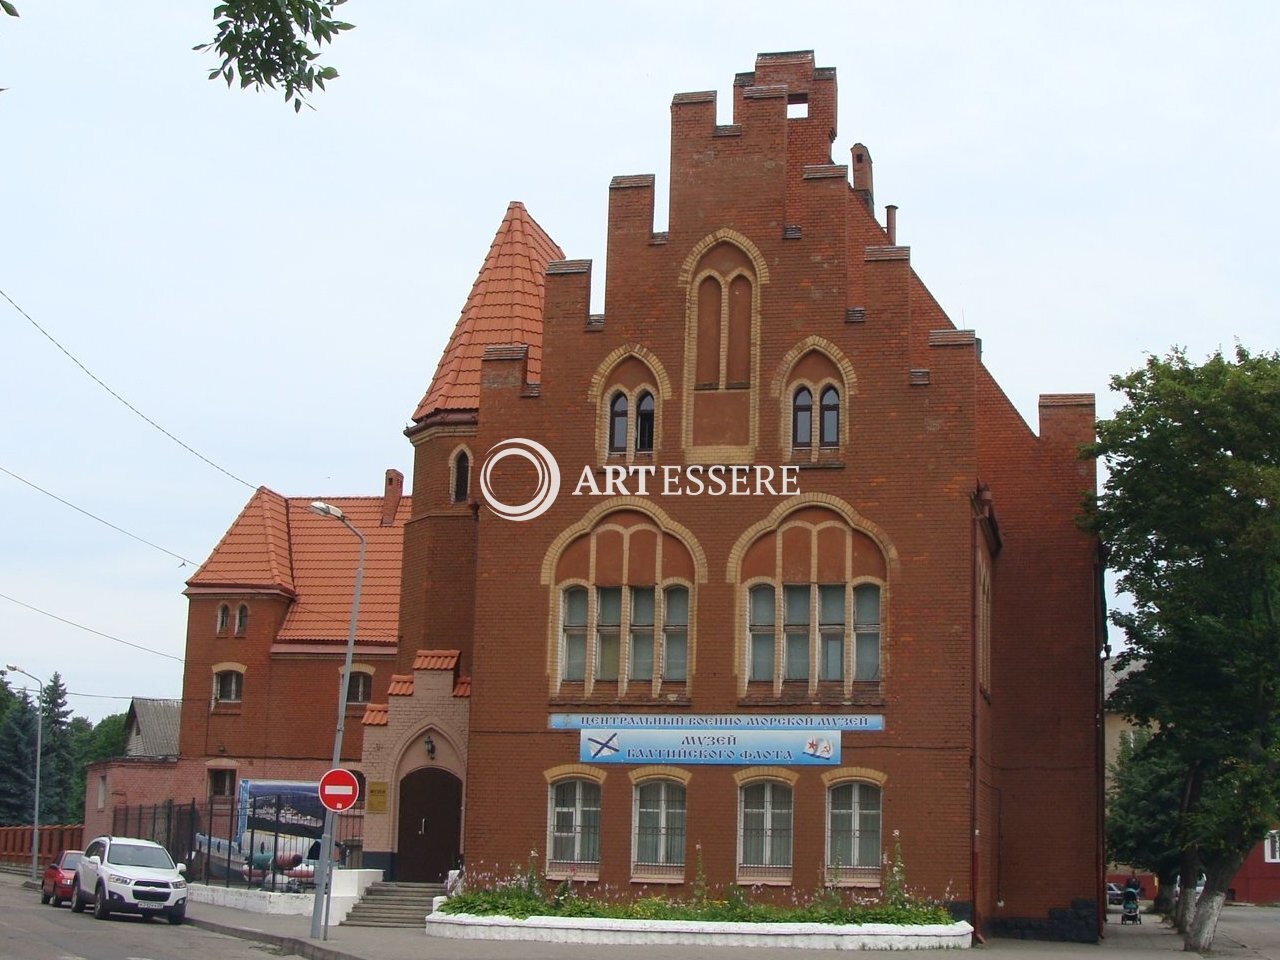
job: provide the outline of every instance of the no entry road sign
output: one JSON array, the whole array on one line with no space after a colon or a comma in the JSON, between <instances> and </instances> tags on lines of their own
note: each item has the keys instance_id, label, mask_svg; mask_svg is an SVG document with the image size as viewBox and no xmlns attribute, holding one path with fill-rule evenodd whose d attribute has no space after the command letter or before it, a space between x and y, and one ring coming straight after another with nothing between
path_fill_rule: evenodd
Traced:
<instances>
[{"instance_id":1,"label":"no entry road sign","mask_svg":"<svg viewBox=\"0 0 1280 960\"><path fill-rule=\"evenodd\" d=\"M328 809L335 812L345 811L356 803L359 793L358 781L351 771L341 768L335 768L326 772L319 781L318 792L321 803Z\"/></svg>"}]
</instances>

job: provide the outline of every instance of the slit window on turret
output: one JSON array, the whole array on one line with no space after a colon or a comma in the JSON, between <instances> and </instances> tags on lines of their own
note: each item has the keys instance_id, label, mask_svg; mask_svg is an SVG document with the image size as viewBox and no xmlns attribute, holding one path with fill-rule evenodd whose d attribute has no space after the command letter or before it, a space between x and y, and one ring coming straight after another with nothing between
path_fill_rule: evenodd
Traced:
<instances>
[{"instance_id":1,"label":"slit window on turret","mask_svg":"<svg viewBox=\"0 0 1280 960\"><path fill-rule=\"evenodd\" d=\"M463 503L467 501L469 488L469 456L463 451L458 453L455 459L454 468L452 492L451 498L453 503Z\"/></svg>"}]
</instances>

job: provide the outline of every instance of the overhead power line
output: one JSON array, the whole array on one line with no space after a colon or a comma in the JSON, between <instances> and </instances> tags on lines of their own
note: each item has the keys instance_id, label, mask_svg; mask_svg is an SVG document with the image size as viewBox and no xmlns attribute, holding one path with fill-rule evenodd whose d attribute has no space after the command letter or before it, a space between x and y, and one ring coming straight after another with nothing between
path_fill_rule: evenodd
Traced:
<instances>
[{"instance_id":1,"label":"overhead power line","mask_svg":"<svg viewBox=\"0 0 1280 960\"><path fill-rule=\"evenodd\" d=\"M170 659L180 663L185 663L184 658L156 650L125 640L56 615L7 595L0 592L0 598L45 616L76 628L141 651Z\"/></svg>"},{"instance_id":2,"label":"overhead power line","mask_svg":"<svg viewBox=\"0 0 1280 960\"><path fill-rule=\"evenodd\" d=\"M91 371L65 347L38 323L1 288L0 295L6 300L44 336L91 379L132 412L160 432L199 459L231 479L236 481L251 489L257 489L254 485L232 473L199 452L166 429L141 411L113 389Z\"/></svg>"},{"instance_id":3,"label":"overhead power line","mask_svg":"<svg viewBox=\"0 0 1280 960\"><path fill-rule=\"evenodd\" d=\"M184 564L188 564L199 567L198 563L173 552L110 522L49 491L0 465L0 471L72 509L99 522L112 529L148 546L179 560Z\"/></svg>"}]
</instances>

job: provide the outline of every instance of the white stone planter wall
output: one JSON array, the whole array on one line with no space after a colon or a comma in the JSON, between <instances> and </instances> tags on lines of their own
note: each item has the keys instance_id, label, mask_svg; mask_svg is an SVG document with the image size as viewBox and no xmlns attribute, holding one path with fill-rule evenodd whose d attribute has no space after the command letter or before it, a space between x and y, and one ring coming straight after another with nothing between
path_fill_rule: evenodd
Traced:
<instances>
[{"instance_id":1,"label":"white stone planter wall","mask_svg":"<svg viewBox=\"0 0 1280 960\"><path fill-rule=\"evenodd\" d=\"M244 888L197 884L189 884L188 899L196 903L206 903L259 913L279 915L310 915L313 910L313 893L283 893ZM371 883L382 880L382 871L335 869L332 875L333 888L330 905L330 925L340 924Z\"/></svg>"},{"instance_id":2,"label":"white stone planter wall","mask_svg":"<svg viewBox=\"0 0 1280 960\"><path fill-rule=\"evenodd\" d=\"M534 917L522 920L503 917L432 913L425 921L427 935L458 939L514 940L612 945L656 945L782 947L814 949L968 949L971 945L973 928L967 923L909 926L884 924L838 925L811 923L727 923L651 920L622 920L591 918Z\"/></svg>"}]
</instances>

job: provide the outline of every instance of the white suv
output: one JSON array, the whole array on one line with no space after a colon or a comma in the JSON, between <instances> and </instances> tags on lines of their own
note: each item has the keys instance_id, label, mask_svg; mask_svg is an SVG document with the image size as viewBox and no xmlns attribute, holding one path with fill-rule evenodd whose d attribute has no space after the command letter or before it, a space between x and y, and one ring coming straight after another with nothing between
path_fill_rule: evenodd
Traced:
<instances>
[{"instance_id":1,"label":"white suv","mask_svg":"<svg viewBox=\"0 0 1280 960\"><path fill-rule=\"evenodd\" d=\"M175 864L166 850L157 843L148 840L103 836L95 839L87 846L76 870L72 896L72 911L82 913L88 904L93 903L95 918L106 919L113 912L140 914L147 918L164 913L171 924L181 924L185 916L188 886L180 873L186 869L184 864Z\"/></svg>"}]
</instances>

